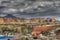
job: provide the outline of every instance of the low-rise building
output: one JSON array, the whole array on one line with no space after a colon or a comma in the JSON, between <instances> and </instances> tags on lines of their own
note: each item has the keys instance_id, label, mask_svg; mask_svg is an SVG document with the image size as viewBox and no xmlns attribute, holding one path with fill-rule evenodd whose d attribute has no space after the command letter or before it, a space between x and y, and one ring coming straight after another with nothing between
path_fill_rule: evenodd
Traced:
<instances>
[{"instance_id":1,"label":"low-rise building","mask_svg":"<svg viewBox=\"0 0 60 40\"><path fill-rule=\"evenodd\" d=\"M4 18L0 17L0 24L3 24L4 22Z\"/></svg>"}]
</instances>

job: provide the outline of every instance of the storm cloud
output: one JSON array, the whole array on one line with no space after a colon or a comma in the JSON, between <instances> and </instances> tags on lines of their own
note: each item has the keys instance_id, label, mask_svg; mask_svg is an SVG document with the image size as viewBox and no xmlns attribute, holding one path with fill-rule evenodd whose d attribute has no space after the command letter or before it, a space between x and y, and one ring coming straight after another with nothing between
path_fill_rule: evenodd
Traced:
<instances>
[{"instance_id":1,"label":"storm cloud","mask_svg":"<svg viewBox=\"0 0 60 40\"><path fill-rule=\"evenodd\" d=\"M60 1L56 1L50 0L52 1L46 0L10 0L12 1L8 0L0 0L0 17L3 17L9 14L13 14L11 15L21 18L25 17L24 18L38 17L53 17L59 19L60 17L60 5L59 7Z\"/></svg>"}]
</instances>

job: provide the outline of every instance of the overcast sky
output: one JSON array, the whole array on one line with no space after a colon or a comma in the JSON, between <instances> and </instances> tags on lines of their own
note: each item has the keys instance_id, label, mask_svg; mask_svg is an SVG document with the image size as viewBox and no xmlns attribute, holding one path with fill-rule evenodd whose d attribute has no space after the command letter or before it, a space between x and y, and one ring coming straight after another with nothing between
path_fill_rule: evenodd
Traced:
<instances>
[{"instance_id":1,"label":"overcast sky","mask_svg":"<svg viewBox=\"0 0 60 40\"><path fill-rule=\"evenodd\" d=\"M54 1L49 1L47 4L46 1L44 1L36 0L38 1L34 0L17 0L13 1L7 0L3 1L5 0L0 0L0 16L3 17L7 15L7 14L11 14L17 17L24 18L22 17L26 18L37 17L53 17L59 20L60 20L60 7L55 7L60 5L56 4L56 5L52 2ZM44 2L46 3L43 3Z\"/></svg>"}]
</instances>

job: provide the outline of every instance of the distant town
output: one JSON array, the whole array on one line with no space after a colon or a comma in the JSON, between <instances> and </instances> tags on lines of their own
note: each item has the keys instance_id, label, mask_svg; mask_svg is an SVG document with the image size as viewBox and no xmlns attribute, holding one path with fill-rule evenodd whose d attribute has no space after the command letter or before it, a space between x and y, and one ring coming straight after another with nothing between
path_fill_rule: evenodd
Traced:
<instances>
[{"instance_id":1,"label":"distant town","mask_svg":"<svg viewBox=\"0 0 60 40\"><path fill-rule=\"evenodd\" d=\"M3 18L3 17L0 17L0 24L24 24L25 23L26 24L26 23L31 23L31 24L37 23L37 24L39 23L39 24L43 23L44 24L44 23L47 23L50 22L50 23L54 23L57 22L57 20L55 18L30 18L28 19L28 18ZM50 20L50 21L49 21ZM59 21L59 20L58 21Z\"/></svg>"},{"instance_id":2,"label":"distant town","mask_svg":"<svg viewBox=\"0 0 60 40\"><path fill-rule=\"evenodd\" d=\"M28 35L26 34L36 35L34 36L38 37L38 35L42 34L46 36L49 35L52 30L54 30L54 31L58 29L59 27L60 29L60 21L59 21L54 18L28 18L30 19L26 18L13 18L15 17L9 18L11 17L7 18L6 17L4 18L5 17L0 17L0 31L1 33L0 34L3 35L15 35L19 38L17 35L18 33L22 35Z\"/></svg>"}]
</instances>

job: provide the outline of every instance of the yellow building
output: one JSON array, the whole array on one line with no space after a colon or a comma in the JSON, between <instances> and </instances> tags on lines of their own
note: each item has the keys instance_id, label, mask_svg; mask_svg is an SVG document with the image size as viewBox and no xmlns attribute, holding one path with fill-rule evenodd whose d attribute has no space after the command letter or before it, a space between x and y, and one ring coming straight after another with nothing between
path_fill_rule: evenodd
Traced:
<instances>
[{"instance_id":1,"label":"yellow building","mask_svg":"<svg viewBox=\"0 0 60 40\"><path fill-rule=\"evenodd\" d=\"M54 22L55 24L56 20L55 18L51 18L53 24Z\"/></svg>"},{"instance_id":2,"label":"yellow building","mask_svg":"<svg viewBox=\"0 0 60 40\"><path fill-rule=\"evenodd\" d=\"M0 24L4 23L4 18L0 18Z\"/></svg>"}]
</instances>

